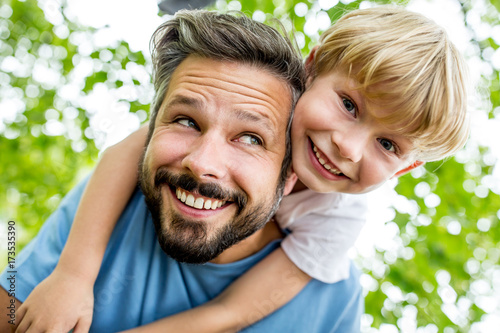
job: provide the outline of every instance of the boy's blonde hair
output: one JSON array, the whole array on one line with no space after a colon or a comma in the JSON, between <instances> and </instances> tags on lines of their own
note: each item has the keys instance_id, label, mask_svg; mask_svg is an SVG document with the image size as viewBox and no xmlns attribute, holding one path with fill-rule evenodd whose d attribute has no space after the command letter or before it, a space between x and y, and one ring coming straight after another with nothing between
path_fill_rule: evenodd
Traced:
<instances>
[{"instance_id":1,"label":"boy's blonde hair","mask_svg":"<svg viewBox=\"0 0 500 333\"><path fill-rule=\"evenodd\" d=\"M354 11L342 17L322 35L315 57L312 75L316 76L335 70L346 69L348 74L359 82L359 87L369 100L396 112L379 119L389 125L397 126L399 131L414 142L416 158L423 161L432 161L441 159L454 153L465 144L469 131L467 108L466 76L467 72L465 62L455 47L450 41L444 29L422 15L395 6L384 6Z\"/></svg>"}]
</instances>

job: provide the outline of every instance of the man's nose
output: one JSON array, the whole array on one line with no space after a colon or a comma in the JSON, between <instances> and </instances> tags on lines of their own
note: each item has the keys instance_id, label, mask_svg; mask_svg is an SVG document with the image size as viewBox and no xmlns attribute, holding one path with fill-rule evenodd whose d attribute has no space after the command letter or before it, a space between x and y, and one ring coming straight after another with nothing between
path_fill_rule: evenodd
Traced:
<instances>
[{"instance_id":1,"label":"man's nose","mask_svg":"<svg viewBox=\"0 0 500 333\"><path fill-rule=\"evenodd\" d=\"M227 174L227 158L224 154L225 140L215 134L205 133L196 140L190 148L191 148L182 161L182 167L189 169L193 175L199 179L213 180L217 179L221 179Z\"/></svg>"},{"instance_id":2,"label":"man's nose","mask_svg":"<svg viewBox=\"0 0 500 333\"><path fill-rule=\"evenodd\" d=\"M344 158L353 162L356 163L360 161L362 157L364 152L367 148L367 135L361 130L357 130L350 128L343 131L337 131L332 134L332 141L334 145L338 147L339 154Z\"/></svg>"}]
</instances>

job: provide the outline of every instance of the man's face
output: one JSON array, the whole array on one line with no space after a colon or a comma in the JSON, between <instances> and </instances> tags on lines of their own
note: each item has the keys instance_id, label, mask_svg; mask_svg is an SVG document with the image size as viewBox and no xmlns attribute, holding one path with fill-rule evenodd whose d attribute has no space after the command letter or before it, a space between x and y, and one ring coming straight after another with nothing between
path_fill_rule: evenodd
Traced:
<instances>
[{"instance_id":1,"label":"man's face","mask_svg":"<svg viewBox=\"0 0 500 333\"><path fill-rule=\"evenodd\" d=\"M155 127L145 154L141 171L141 185L153 218L160 243L165 252L179 261L197 263L209 261L226 249L261 228L276 211L282 191L282 185L278 182L285 151L285 132L291 106L291 95L284 82L267 72L245 64L220 61L189 55L174 72L155 123Z\"/></svg>"}]
</instances>

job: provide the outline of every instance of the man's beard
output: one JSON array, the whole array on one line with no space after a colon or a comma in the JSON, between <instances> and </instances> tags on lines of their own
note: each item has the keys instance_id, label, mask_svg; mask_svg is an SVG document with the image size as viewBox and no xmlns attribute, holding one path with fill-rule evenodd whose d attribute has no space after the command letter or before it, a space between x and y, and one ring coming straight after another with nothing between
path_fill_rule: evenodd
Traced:
<instances>
[{"instance_id":1,"label":"man's beard","mask_svg":"<svg viewBox=\"0 0 500 333\"><path fill-rule=\"evenodd\" d=\"M229 191L225 190L215 183L200 183L192 177L186 174L176 175L163 168L158 169L154 178L154 184L151 185L151 174L145 165L140 165L140 171L139 184L145 196L146 203L151 213L159 243L164 252L177 261L191 263L205 263L215 258L225 250L259 230L267 223L277 210L283 194L284 182L279 183L269 203L264 201L247 208L247 195L242 191ZM180 214L175 212L168 213L163 211L163 200L161 192L162 185L167 185L175 192L176 187L191 192L196 192L203 196L223 200L229 200L238 207L234 218L218 229L209 230L211 226L205 222L186 218Z\"/></svg>"}]
</instances>

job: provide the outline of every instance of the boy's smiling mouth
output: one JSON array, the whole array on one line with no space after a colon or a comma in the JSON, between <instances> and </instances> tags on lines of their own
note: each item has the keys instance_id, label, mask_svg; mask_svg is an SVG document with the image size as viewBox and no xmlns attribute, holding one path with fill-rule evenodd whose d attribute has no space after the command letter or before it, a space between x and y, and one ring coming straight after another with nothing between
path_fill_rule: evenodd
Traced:
<instances>
[{"instance_id":1,"label":"boy's smiling mouth","mask_svg":"<svg viewBox=\"0 0 500 333\"><path fill-rule=\"evenodd\" d=\"M344 173L335 166L322 151L317 148L314 143L310 140L311 144L314 154L316 157L316 159L323 168L330 173L337 176L342 176L346 177Z\"/></svg>"}]
</instances>

